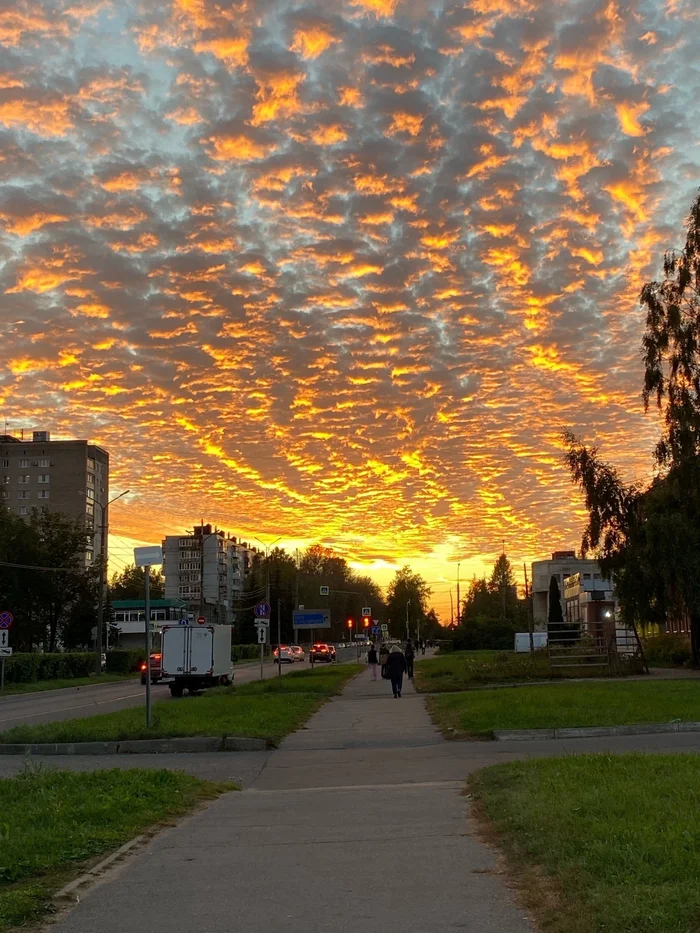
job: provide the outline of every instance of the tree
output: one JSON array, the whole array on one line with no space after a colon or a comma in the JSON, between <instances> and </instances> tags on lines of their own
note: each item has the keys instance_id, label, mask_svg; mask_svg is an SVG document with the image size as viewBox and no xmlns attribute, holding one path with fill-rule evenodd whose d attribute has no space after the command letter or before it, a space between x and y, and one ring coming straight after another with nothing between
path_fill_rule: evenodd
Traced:
<instances>
[{"instance_id":1,"label":"tree","mask_svg":"<svg viewBox=\"0 0 700 933\"><path fill-rule=\"evenodd\" d=\"M515 579L510 562L504 552L498 558L494 566L488 586L489 592L500 599L500 616L503 622L508 617L512 617L515 604L517 600L517 592Z\"/></svg>"},{"instance_id":2,"label":"tree","mask_svg":"<svg viewBox=\"0 0 700 933\"><path fill-rule=\"evenodd\" d=\"M397 570L393 579L388 586L386 604L387 617L390 621L390 632L395 637L404 637L406 630L406 623L408 618L409 632L414 632L418 621L423 624L427 611L427 601L431 591L421 575L413 572L408 564Z\"/></svg>"},{"instance_id":3,"label":"tree","mask_svg":"<svg viewBox=\"0 0 700 933\"><path fill-rule=\"evenodd\" d=\"M128 565L119 573L114 573L109 584L111 600L143 600L145 596L145 568ZM164 599L165 585L164 578L161 569L151 568L150 577L150 595L152 599Z\"/></svg>"},{"instance_id":4,"label":"tree","mask_svg":"<svg viewBox=\"0 0 700 933\"><path fill-rule=\"evenodd\" d=\"M561 630L564 624L564 620L561 603L561 594L557 578L556 576L552 575L550 580L549 591L548 626L549 630Z\"/></svg>"}]
</instances>

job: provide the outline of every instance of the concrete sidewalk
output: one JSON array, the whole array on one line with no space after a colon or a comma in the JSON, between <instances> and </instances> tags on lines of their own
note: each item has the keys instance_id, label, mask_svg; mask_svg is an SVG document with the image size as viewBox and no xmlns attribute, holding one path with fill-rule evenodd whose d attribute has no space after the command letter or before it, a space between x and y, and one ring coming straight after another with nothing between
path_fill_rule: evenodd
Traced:
<instances>
[{"instance_id":1,"label":"concrete sidewalk","mask_svg":"<svg viewBox=\"0 0 700 933\"><path fill-rule=\"evenodd\" d=\"M160 836L116 874L95 888L73 912L49 928L55 933L192 933L377 933L456 933L531 933L532 928L498 874L493 856L472 833L467 817L468 801L461 795L464 763L460 775L450 760L452 746L436 732L411 684L406 682L403 698L393 699L388 681L371 682L366 671L347 687L343 695L322 708L305 729L289 737L246 791L227 795L202 812Z\"/></svg>"}]
</instances>

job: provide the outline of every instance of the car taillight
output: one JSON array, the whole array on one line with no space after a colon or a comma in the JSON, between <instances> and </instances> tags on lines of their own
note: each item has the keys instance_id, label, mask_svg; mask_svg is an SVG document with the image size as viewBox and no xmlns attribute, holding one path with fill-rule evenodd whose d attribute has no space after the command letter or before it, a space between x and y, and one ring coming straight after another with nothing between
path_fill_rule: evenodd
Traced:
<instances>
[{"instance_id":1,"label":"car taillight","mask_svg":"<svg viewBox=\"0 0 700 933\"><path fill-rule=\"evenodd\" d=\"M143 672L144 671L147 669L147 666L145 662L141 664L140 668Z\"/></svg>"}]
</instances>

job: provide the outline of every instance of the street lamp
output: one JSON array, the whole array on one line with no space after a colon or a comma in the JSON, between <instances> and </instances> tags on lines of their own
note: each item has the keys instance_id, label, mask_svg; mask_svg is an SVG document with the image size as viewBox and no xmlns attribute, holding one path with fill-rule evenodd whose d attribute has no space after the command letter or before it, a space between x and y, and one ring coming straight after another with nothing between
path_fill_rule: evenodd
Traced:
<instances>
[{"instance_id":1,"label":"street lamp","mask_svg":"<svg viewBox=\"0 0 700 933\"><path fill-rule=\"evenodd\" d=\"M282 539L281 535L271 542L267 544L255 536L251 538L261 544L265 550L266 586L266 603L270 607L270 574L268 557L270 548ZM278 593L278 656L279 660L278 671L278 676L281 676L281 609L279 595ZM264 647L261 642L261 681L263 678L263 655Z\"/></svg>"},{"instance_id":2,"label":"street lamp","mask_svg":"<svg viewBox=\"0 0 700 933\"><path fill-rule=\"evenodd\" d=\"M408 641L410 637L409 628L409 608L411 604L411 599L409 598L406 604L406 640Z\"/></svg>"},{"instance_id":3,"label":"street lamp","mask_svg":"<svg viewBox=\"0 0 700 933\"><path fill-rule=\"evenodd\" d=\"M104 504L100 503L96 500L90 500L101 508L101 514L100 563L100 584L99 588L96 645L96 661L95 674L100 677L102 670L102 637L104 594L106 582L105 548L107 533L106 512L109 505L128 494L131 491L127 489ZM108 648L108 632L105 647Z\"/></svg>"}]
</instances>

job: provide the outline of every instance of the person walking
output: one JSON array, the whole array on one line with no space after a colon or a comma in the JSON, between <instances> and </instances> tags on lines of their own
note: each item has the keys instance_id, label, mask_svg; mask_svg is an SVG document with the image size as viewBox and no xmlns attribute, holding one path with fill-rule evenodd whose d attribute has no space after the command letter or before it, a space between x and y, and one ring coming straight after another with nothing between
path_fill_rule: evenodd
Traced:
<instances>
[{"instance_id":1,"label":"person walking","mask_svg":"<svg viewBox=\"0 0 700 933\"><path fill-rule=\"evenodd\" d=\"M411 639L408 639L406 643L404 655L405 653L406 668L409 679L413 679L413 670L415 654L415 650Z\"/></svg>"},{"instance_id":2,"label":"person walking","mask_svg":"<svg viewBox=\"0 0 700 933\"><path fill-rule=\"evenodd\" d=\"M379 661L381 669L381 675L384 679L387 675L386 670L386 665L389 655L389 649L387 645L383 642L380 647L379 656Z\"/></svg>"},{"instance_id":3,"label":"person walking","mask_svg":"<svg viewBox=\"0 0 700 933\"><path fill-rule=\"evenodd\" d=\"M373 643L370 643L367 657L367 661L371 674L372 681L377 681L377 675L378 657L376 649Z\"/></svg>"},{"instance_id":4,"label":"person walking","mask_svg":"<svg viewBox=\"0 0 700 933\"><path fill-rule=\"evenodd\" d=\"M393 645L386 663L387 674L391 682L393 694L395 698L400 698L402 689L403 675L407 668L405 657L398 646Z\"/></svg>"},{"instance_id":5,"label":"person walking","mask_svg":"<svg viewBox=\"0 0 700 933\"><path fill-rule=\"evenodd\" d=\"M421 639L420 647L422 656L423 655L425 655L426 649L426 641L425 639Z\"/></svg>"}]
</instances>

